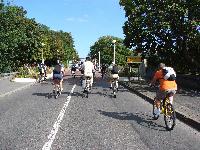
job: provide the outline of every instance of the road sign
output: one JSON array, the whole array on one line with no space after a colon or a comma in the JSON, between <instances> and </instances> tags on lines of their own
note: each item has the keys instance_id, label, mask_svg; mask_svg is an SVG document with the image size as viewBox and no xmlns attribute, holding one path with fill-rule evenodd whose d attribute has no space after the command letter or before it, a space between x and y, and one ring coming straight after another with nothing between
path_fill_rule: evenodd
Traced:
<instances>
[{"instance_id":1,"label":"road sign","mask_svg":"<svg viewBox=\"0 0 200 150\"><path fill-rule=\"evenodd\" d=\"M128 64L129 63L141 63L142 62L142 58L139 56L133 56L135 57L131 56L127 56L127 60L126 58Z\"/></svg>"}]
</instances>

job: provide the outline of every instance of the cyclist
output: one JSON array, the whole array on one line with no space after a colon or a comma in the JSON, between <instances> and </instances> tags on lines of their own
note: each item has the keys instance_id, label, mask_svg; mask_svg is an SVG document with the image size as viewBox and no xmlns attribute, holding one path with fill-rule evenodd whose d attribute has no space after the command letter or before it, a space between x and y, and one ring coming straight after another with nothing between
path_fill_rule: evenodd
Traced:
<instances>
[{"instance_id":1,"label":"cyclist","mask_svg":"<svg viewBox=\"0 0 200 150\"><path fill-rule=\"evenodd\" d=\"M119 69L117 65L113 62L111 66L109 67L111 70L111 80L110 89L112 89L112 83L113 79L117 79L116 84L117 92L118 90L118 81L119 77L118 72L119 74Z\"/></svg>"},{"instance_id":2,"label":"cyclist","mask_svg":"<svg viewBox=\"0 0 200 150\"><path fill-rule=\"evenodd\" d=\"M86 77L90 77L91 78L90 82L91 80L90 85L90 87L92 87L93 81L93 74L94 66L92 62L91 61L90 57L86 57L86 61L83 63L82 68L84 72L84 78L82 86L84 90L86 83Z\"/></svg>"},{"instance_id":3,"label":"cyclist","mask_svg":"<svg viewBox=\"0 0 200 150\"><path fill-rule=\"evenodd\" d=\"M43 67L44 67L44 80L46 80L47 74L47 67L45 63Z\"/></svg>"},{"instance_id":4,"label":"cyclist","mask_svg":"<svg viewBox=\"0 0 200 150\"><path fill-rule=\"evenodd\" d=\"M54 86L53 93L55 94L56 89L57 87L60 88L60 91L57 89L57 93L60 93L58 92L62 91L62 81L63 77L62 66L59 64L57 64L54 69L53 72L53 80Z\"/></svg>"},{"instance_id":5,"label":"cyclist","mask_svg":"<svg viewBox=\"0 0 200 150\"><path fill-rule=\"evenodd\" d=\"M80 80L82 85L82 82L84 74L83 65L83 64L82 60L80 66L79 70L81 73L81 75Z\"/></svg>"},{"instance_id":6,"label":"cyclist","mask_svg":"<svg viewBox=\"0 0 200 150\"><path fill-rule=\"evenodd\" d=\"M40 75L40 80L39 78L40 82L44 76L44 78L45 81L45 77L44 74L45 76L45 68L43 63L40 63L38 66L39 71Z\"/></svg>"},{"instance_id":7,"label":"cyclist","mask_svg":"<svg viewBox=\"0 0 200 150\"><path fill-rule=\"evenodd\" d=\"M93 66L94 66L92 71L93 73L93 80L95 78L95 74L96 68L95 64L93 62Z\"/></svg>"},{"instance_id":8,"label":"cyclist","mask_svg":"<svg viewBox=\"0 0 200 150\"><path fill-rule=\"evenodd\" d=\"M103 78L107 68L105 64L102 64L101 70L102 78Z\"/></svg>"},{"instance_id":9,"label":"cyclist","mask_svg":"<svg viewBox=\"0 0 200 150\"><path fill-rule=\"evenodd\" d=\"M159 81L159 89L156 93L156 107L158 108L155 112L156 115L159 116L161 111L160 108L160 100L164 99L167 93L170 93L169 98L171 105L173 101L173 97L176 92L177 88L177 85L175 80L169 80L165 79L165 75L163 70L165 70L165 68L171 68L169 67L165 67L165 64L164 63L160 63L159 66L159 70L155 73L153 78L150 84L151 87L153 85L157 82L155 81Z\"/></svg>"},{"instance_id":10,"label":"cyclist","mask_svg":"<svg viewBox=\"0 0 200 150\"><path fill-rule=\"evenodd\" d=\"M63 77L64 77L65 73L64 75L65 70L64 72L65 69L64 68L64 63L63 65L61 61L60 64L59 64L61 68L61 72ZM61 84L61 91L63 91L63 78L61 80L60 86Z\"/></svg>"},{"instance_id":11,"label":"cyclist","mask_svg":"<svg viewBox=\"0 0 200 150\"><path fill-rule=\"evenodd\" d=\"M75 73L73 74L75 74L76 70L76 65L74 63L71 68L71 74Z\"/></svg>"}]
</instances>

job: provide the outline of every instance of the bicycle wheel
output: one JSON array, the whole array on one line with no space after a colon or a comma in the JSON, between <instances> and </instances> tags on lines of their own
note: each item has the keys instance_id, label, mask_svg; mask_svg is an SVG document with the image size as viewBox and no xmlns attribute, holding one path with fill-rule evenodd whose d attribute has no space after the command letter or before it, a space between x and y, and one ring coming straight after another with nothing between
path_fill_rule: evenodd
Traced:
<instances>
[{"instance_id":1,"label":"bicycle wheel","mask_svg":"<svg viewBox=\"0 0 200 150\"><path fill-rule=\"evenodd\" d=\"M112 86L113 88L113 97L116 98L116 81L114 81Z\"/></svg>"},{"instance_id":2,"label":"bicycle wheel","mask_svg":"<svg viewBox=\"0 0 200 150\"><path fill-rule=\"evenodd\" d=\"M116 98L116 87L114 87L113 92L114 98Z\"/></svg>"},{"instance_id":3,"label":"bicycle wheel","mask_svg":"<svg viewBox=\"0 0 200 150\"><path fill-rule=\"evenodd\" d=\"M158 109L156 105L156 99L154 99L153 106L153 119L156 120L159 118L159 115L156 114L156 110Z\"/></svg>"},{"instance_id":4,"label":"bicycle wheel","mask_svg":"<svg viewBox=\"0 0 200 150\"><path fill-rule=\"evenodd\" d=\"M171 129L172 131L175 125L176 117L174 108L172 104L171 103L167 103L166 107L165 105L164 114L164 119L166 127L166 129L170 131Z\"/></svg>"},{"instance_id":5,"label":"bicycle wheel","mask_svg":"<svg viewBox=\"0 0 200 150\"><path fill-rule=\"evenodd\" d=\"M86 96L86 98L88 98L89 92L87 87Z\"/></svg>"}]
</instances>

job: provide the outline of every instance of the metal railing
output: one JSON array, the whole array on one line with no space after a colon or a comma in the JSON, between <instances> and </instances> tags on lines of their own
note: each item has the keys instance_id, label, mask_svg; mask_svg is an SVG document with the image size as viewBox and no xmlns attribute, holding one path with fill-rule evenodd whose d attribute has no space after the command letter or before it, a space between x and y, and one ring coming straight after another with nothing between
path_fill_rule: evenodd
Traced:
<instances>
[{"instance_id":1,"label":"metal railing","mask_svg":"<svg viewBox=\"0 0 200 150\"><path fill-rule=\"evenodd\" d=\"M12 77L13 76L19 73L20 72L11 72L9 73L0 73L0 78Z\"/></svg>"}]
</instances>

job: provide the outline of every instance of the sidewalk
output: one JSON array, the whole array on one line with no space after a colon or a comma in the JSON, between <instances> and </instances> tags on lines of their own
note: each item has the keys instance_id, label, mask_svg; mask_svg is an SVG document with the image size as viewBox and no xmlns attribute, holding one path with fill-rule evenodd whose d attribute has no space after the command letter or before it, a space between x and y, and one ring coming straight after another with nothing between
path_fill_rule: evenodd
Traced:
<instances>
[{"instance_id":1,"label":"sidewalk","mask_svg":"<svg viewBox=\"0 0 200 150\"><path fill-rule=\"evenodd\" d=\"M177 118L184 122L200 131L200 91L194 91L184 90L179 88L174 98L174 104L176 111ZM147 83L144 81L132 81L130 82L120 81L121 84L138 95L151 103L152 103L156 93L156 88L149 87Z\"/></svg>"},{"instance_id":2,"label":"sidewalk","mask_svg":"<svg viewBox=\"0 0 200 150\"><path fill-rule=\"evenodd\" d=\"M36 83L38 81L32 82L32 81L30 82L22 79L22 81L16 81L18 82L10 81L11 79L11 77L1 77L0 80L0 98L11 94L23 89L24 89ZM49 79L52 78L53 74L51 73L52 74L47 74L47 77L45 78ZM66 69L65 74L68 72L68 69ZM29 80L28 78L27 80Z\"/></svg>"},{"instance_id":3,"label":"sidewalk","mask_svg":"<svg viewBox=\"0 0 200 150\"><path fill-rule=\"evenodd\" d=\"M0 83L0 97L4 97L5 96L13 93L20 90L30 86L34 84L35 83L24 83L12 82L11 83L10 78L1 78Z\"/></svg>"}]
</instances>

